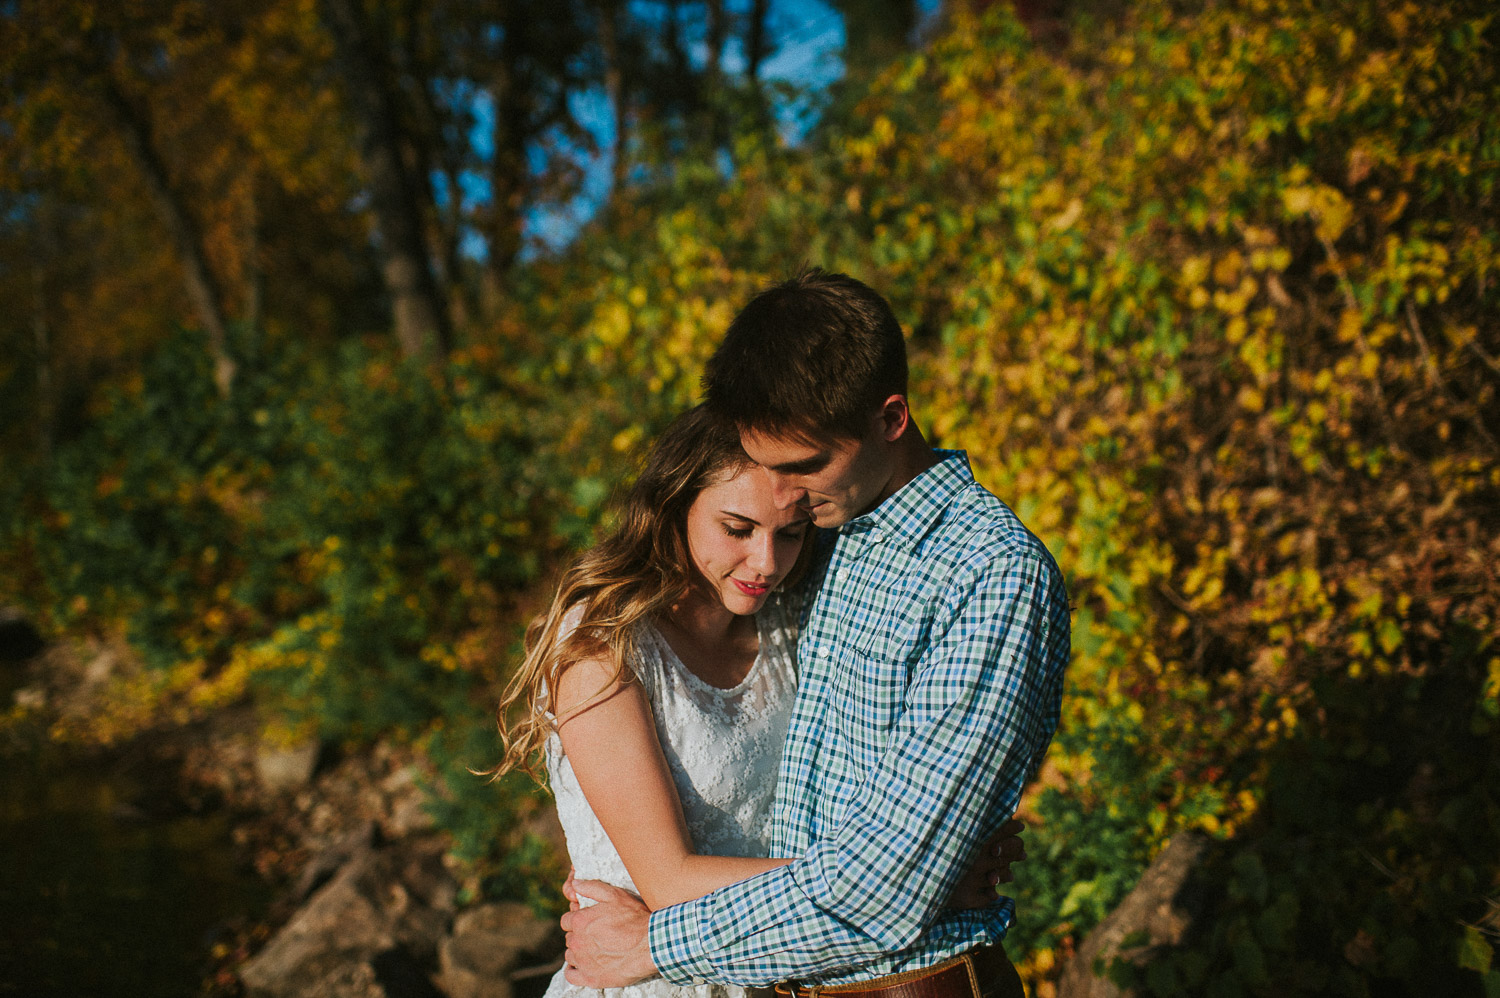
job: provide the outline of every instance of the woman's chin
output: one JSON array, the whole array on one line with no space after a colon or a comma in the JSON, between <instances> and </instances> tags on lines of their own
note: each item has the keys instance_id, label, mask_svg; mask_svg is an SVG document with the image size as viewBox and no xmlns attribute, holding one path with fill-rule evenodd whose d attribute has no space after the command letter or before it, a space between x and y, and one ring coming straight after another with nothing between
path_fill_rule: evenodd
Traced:
<instances>
[{"instance_id":1,"label":"woman's chin","mask_svg":"<svg viewBox=\"0 0 1500 998\"><path fill-rule=\"evenodd\" d=\"M736 615L745 616L757 613L764 605L769 594L769 590L759 595L749 595L731 583L727 588L721 591L721 601L727 610Z\"/></svg>"}]
</instances>

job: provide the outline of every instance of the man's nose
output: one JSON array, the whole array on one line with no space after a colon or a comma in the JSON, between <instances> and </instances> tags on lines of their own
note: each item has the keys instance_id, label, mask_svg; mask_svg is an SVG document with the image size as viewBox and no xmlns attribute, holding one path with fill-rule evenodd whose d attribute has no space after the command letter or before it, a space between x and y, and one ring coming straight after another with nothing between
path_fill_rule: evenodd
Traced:
<instances>
[{"instance_id":1,"label":"man's nose","mask_svg":"<svg viewBox=\"0 0 1500 998\"><path fill-rule=\"evenodd\" d=\"M771 471L769 475L773 502L778 509L783 510L792 506L804 499L806 495L805 489L795 485L788 476Z\"/></svg>"}]
</instances>

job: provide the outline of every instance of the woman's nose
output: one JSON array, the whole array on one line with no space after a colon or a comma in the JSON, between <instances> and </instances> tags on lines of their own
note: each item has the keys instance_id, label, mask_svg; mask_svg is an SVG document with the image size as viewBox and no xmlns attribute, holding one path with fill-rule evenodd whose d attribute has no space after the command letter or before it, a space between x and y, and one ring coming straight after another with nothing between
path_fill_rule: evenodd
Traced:
<instances>
[{"instance_id":1,"label":"woman's nose","mask_svg":"<svg viewBox=\"0 0 1500 998\"><path fill-rule=\"evenodd\" d=\"M764 532L757 531L757 535L752 541L751 550L747 558L747 566L763 577L769 577L776 574L776 548L774 534L768 531Z\"/></svg>"}]
</instances>

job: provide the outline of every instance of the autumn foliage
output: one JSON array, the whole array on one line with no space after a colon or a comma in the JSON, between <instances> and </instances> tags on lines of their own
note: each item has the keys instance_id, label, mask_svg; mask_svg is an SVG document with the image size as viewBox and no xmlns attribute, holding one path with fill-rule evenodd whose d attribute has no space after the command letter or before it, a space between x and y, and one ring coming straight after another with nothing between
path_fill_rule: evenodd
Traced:
<instances>
[{"instance_id":1,"label":"autumn foliage","mask_svg":"<svg viewBox=\"0 0 1500 998\"><path fill-rule=\"evenodd\" d=\"M60 723L59 734L109 738L249 697L272 736L418 740L444 773L434 797L481 890L535 892L536 846L504 833L535 805L526 787L479 788L463 770L492 754L486 714L550 569L591 535L641 444L695 396L702 363L741 301L804 260L855 274L888 294L910 333L918 421L940 445L967 448L978 478L1014 507L1064 566L1074 603L1074 656L1062 730L1027 807L1035 820L1011 950L1039 995L1170 836L1192 829L1214 838L1200 920L1181 946L1112 973L1154 995L1500 994L1500 625L1500 70L1500 23L1488 3L1394 4L1240 0L1196 10L1147 4L1041 44L1007 11L954 16L943 36L887 67L795 149L749 127L734 139L734 171L687 158L618 199L565 251L526 262L511 291L465 323L441 369L415 369L383 341L302 342L286 331L243 353L234 395L219 400L201 339L177 334L97 401L85 428L17 495L3 553L11 596L37 609L55 632L124 642L138 658L106 712Z\"/></svg>"}]
</instances>

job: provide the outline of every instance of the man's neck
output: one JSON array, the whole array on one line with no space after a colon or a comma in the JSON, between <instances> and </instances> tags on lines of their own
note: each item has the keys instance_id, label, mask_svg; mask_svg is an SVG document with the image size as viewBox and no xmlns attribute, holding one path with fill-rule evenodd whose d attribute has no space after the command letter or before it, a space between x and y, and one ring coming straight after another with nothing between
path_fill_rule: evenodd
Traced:
<instances>
[{"instance_id":1,"label":"man's neck","mask_svg":"<svg viewBox=\"0 0 1500 998\"><path fill-rule=\"evenodd\" d=\"M924 472L939 463L941 458L926 441L915 421L911 420L902 436L893 444L892 474L871 510L875 509Z\"/></svg>"}]
</instances>

